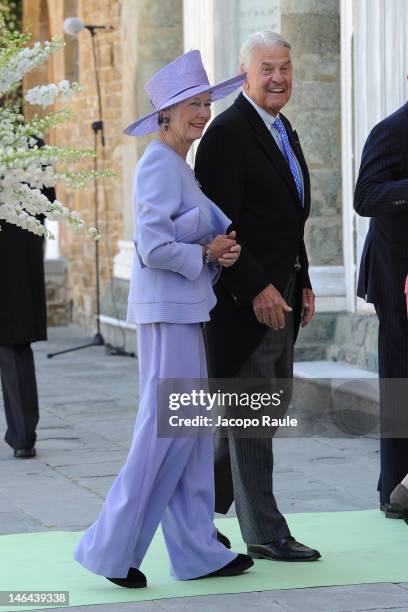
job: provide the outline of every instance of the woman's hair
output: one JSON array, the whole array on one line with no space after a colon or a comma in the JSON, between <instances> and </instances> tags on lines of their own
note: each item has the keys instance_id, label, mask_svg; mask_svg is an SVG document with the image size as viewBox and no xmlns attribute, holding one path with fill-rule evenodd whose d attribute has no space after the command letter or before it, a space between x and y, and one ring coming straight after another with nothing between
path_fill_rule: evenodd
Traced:
<instances>
[{"instance_id":1,"label":"woman's hair","mask_svg":"<svg viewBox=\"0 0 408 612\"><path fill-rule=\"evenodd\" d=\"M246 71L251 60L252 52L254 48L261 45L270 47L275 46L288 47L286 48L291 49L291 45L279 34L272 31L258 31L247 38L240 50L240 63Z\"/></svg>"}]
</instances>

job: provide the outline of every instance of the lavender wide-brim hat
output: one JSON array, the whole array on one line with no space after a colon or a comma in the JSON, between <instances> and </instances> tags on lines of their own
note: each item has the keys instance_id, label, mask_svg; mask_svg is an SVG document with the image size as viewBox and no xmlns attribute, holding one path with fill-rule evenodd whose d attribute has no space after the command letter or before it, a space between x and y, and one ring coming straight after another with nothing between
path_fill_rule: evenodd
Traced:
<instances>
[{"instance_id":1,"label":"lavender wide-brim hat","mask_svg":"<svg viewBox=\"0 0 408 612\"><path fill-rule=\"evenodd\" d=\"M226 96L243 84L246 79L246 74L241 74L211 87L202 62L200 51L192 50L178 57L155 73L146 84L145 89L155 110L149 114L144 116L125 128L124 133L128 135L139 136L158 131L159 127L158 122L159 111L167 108L172 105L202 93L210 92L212 101L218 100Z\"/></svg>"}]
</instances>

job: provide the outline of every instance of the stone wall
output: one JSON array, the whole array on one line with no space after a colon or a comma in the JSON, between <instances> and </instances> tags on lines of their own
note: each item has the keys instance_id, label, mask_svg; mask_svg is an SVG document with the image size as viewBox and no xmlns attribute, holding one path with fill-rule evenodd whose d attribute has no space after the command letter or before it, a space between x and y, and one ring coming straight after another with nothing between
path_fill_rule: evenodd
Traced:
<instances>
[{"instance_id":1,"label":"stone wall","mask_svg":"<svg viewBox=\"0 0 408 612\"><path fill-rule=\"evenodd\" d=\"M294 68L294 83L291 101L284 111L292 121L299 135L311 175L312 200L311 217L306 226L306 238L311 266L342 265L342 211L341 174L341 147L340 34L339 0L281 0L281 30L284 37L291 43Z\"/></svg>"},{"instance_id":2,"label":"stone wall","mask_svg":"<svg viewBox=\"0 0 408 612\"><path fill-rule=\"evenodd\" d=\"M23 15L25 26L30 28L34 40L43 40L61 36L64 18L75 13L86 23L112 25L115 30L98 34L99 45L102 103L106 134L106 161L102 161L99 147L100 166L114 170L120 175L120 166L117 162L117 150L122 138L121 103L120 1L114 0L24 0ZM74 113L74 118L69 122L58 127L47 136L48 144L93 150L94 144L91 123L98 118L94 70L90 33L85 29L79 34L76 42L66 35L67 45L51 57L48 63L30 74L25 83L26 87L45 82L77 77L83 86L83 91L76 95L69 104ZM69 271L68 282L68 292L75 322L88 326L94 325L95 298L94 242L68 231L63 225L60 232L60 252L67 259ZM102 284L110 277L111 261L111 251L115 252L117 239L122 235L122 201L119 181L100 186L99 228L103 236L100 246L100 256ZM78 211L90 225L94 225L94 192L92 187L83 191L68 189L59 183L56 197L69 207ZM63 170L92 169L92 160L75 166L62 167ZM55 110L61 107L62 103L56 102Z\"/></svg>"},{"instance_id":3,"label":"stone wall","mask_svg":"<svg viewBox=\"0 0 408 612\"><path fill-rule=\"evenodd\" d=\"M156 71L182 53L183 32L182 27L182 0L127 0L122 3L121 19L122 27L121 41L122 49L122 118L124 127L139 117L151 112L152 108L143 86ZM131 195L135 165L153 136L135 138L124 136L122 144L122 191L124 222L122 240L133 240L133 223L131 207Z\"/></svg>"},{"instance_id":4,"label":"stone wall","mask_svg":"<svg viewBox=\"0 0 408 612\"><path fill-rule=\"evenodd\" d=\"M378 372L378 353L377 349L378 327L378 320L376 315L372 315L352 313L317 313L311 325L301 329L295 347L295 361L305 361L326 360L344 363L374 372Z\"/></svg>"},{"instance_id":5,"label":"stone wall","mask_svg":"<svg viewBox=\"0 0 408 612\"><path fill-rule=\"evenodd\" d=\"M44 41L50 38L49 21L49 6L47 0L38 0L35 2L28 0L23 0L23 28L31 32L33 41ZM53 62L48 62L42 64L25 75L23 81L23 85L25 90L53 79ZM34 107L27 104L24 110L25 118L29 121L35 114L42 115L46 113L41 107Z\"/></svg>"},{"instance_id":6,"label":"stone wall","mask_svg":"<svg viewBox=\"0 0 408 612\"><path fill-rule=\"evenodd\" d=\"M102 109L105 132L105 151L102 150L100 138L98 138L98 169L109 169L117 173L118 180L100 183L98 187L98 228L103 237L99 244L101 285L102 290L112 271L112 258L116 251L116 244L122 233L123 203L121 187L121 174L120 153L123 126L121 108L122 74L121 29L120 19L121 3L116 0L77 0L77 14L86 23L113 26L113 31L99 31L96 38L100 65L99 69L102 99ZM57 128L54 135L55 144L86 149L94 149L94 135L91 123L98 119L98 106L90 32L84 30L77 36L77 48L71 42L65 51L65 69L77 75L83 89L73 100L71 105L76 115L72 121ZM95 269L94 258L95 246L93 242L76 235L65 228L61 228L61 254L68 259L69 273L69 295L72 302L73 321L87 327L94 327L95 299ZM70 207L78 211L90 225L94 225L94 206L95 196L93 184L83 191L59 188L57 196ZM72 2L65 2L64 17L72 11ZM85 170L93 168L93 159L80 164ZM78 63L76 71L74 64L76 54Z\"/></svg>"},{"instance_id":7,"label":"stone wall","mask_svg":"<svg viewBox=\"0 0 408 612\"><path fill-rule=\"evenodd\" d=\"M67 261L64 258L45 260L45 278L47 306L47 321L48 327L67 325L70 321L71 317L71 309L68 294Z\"/></svg>"}]
</instances>

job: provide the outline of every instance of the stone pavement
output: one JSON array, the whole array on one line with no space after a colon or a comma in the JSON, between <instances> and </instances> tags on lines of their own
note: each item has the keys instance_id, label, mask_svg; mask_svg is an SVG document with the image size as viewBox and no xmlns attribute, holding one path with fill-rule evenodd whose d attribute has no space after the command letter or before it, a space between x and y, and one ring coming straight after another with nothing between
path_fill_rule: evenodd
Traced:
<instances>
[{"instance_id":1,"label":"stone pavement","mask_svg":"<svg viewBox=\"0 0 408 612\"><path fill-rule=\"evenodd\" d=\"M82 530L95 519L107 490L123 463L132 435L137 403L137 359L107 355L102 347L92 348L51 359L46 358L47 352L81 344L87 339L77 327L51 328L49 342L34 344L36 359L41 410L41 417L38 433L38 458L26 461L13 459L9 448L2 440L4 433L4 414L0 409L0 534L52 530ZM352 510L377 507L376 485L378 462L378 442L372 439L281 439L276 440L275 488L282 512ZM302 589L186 598L114 605L115 612L173 610L178 612L194 610L218 612L230 606L237 612L253 609L269 611L306 612L332 612L388 610L408 611L408 583ZM70 608L79 612L112 612L112 604Z\"/></svg>"}]
</instances>

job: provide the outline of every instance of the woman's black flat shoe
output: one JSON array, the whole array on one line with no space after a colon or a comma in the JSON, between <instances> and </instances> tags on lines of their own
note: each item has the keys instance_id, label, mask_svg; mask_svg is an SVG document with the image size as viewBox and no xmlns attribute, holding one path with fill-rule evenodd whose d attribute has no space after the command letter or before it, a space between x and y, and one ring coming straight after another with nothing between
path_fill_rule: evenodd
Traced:
<instances>
[{"instance_id":1,"label":"woman's black flat shoe","mask_svg":"<svg viewBox=\"0 0 408 612\"><path fill-rule=\"evenodd\" d=\"M225 577L238 575L242 573L254 565L254 563L251 557L245 554L238 554L237 557L225 566L200 578L215 577Z\"/></svg>"},{"instance_id":2,"label":"woman's black flat shoe","mask_svg":"<svg viewBox=\"0 0 408 612\"><path fill-rule=\"evenodd\" d=\"M147 582L146 577L141 571L135 568L130 568L128 574L126 578L115 578L105 577L110 581L115 584L122 587L129 588L143 588L147 586Z\"/></svg>"}]
</instances>

